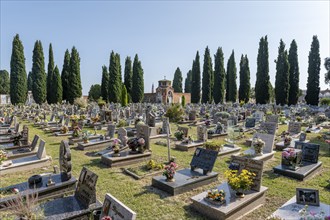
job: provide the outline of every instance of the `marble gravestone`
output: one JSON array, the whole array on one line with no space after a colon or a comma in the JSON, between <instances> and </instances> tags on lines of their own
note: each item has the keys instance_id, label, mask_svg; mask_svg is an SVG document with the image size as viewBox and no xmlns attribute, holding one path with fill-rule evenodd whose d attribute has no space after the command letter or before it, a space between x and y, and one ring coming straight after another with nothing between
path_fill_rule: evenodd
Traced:
<instances>
[{"instance_id":1,"label":"marble gravestone","mask_svg":"<svg viewBox=\"0 0 330 220\"><path fill-rule=\"evenodd\" d=\"M279 115L266 115L266 122L273 122L277 124L278 123Z\"/></svg>"},{"instance_id":2,"label":"marble gravestone","mask_svg":"<svg viewBox=\"0 0 330 220\"><path fill-rule=\"evenodd\" d=\"M108 126L108 134L107 134L110 138L110 139L114 138L116 125L112 124L111 124L109 125Z\"/></svg>"},{"instance_id":3,"label":"marble gravestone","mask_svg":"<svg viewBox=\"0 0 330 220\"><path fill-rule=\"evenodd\" d=\"M260 128L259 133L263 133L275 135L277 127L277 124L273 122L262 122L260 126Z\"/></svg>"},{"instance_id":4,"label":"marble gravestone","mask_svg":"<svg viewBox=\"0 0 330 220\"><path fill-rule=\"evenodd\" d=\"M235 192L231 189L230 185L226 182L216 187L219 190L224 190L226 194L225 197L225 203L220 205L210 203L204 199L208 193L207 191L194 196L191 198L192 202L192 207L196 210L204 215L208 219L227 219L234 220L238 219L256 209L260 207L265 201L265 195L268 188L261 185L262 174L263 170L263 161L259 161L248 158L232 156L230 168L234 167L240 172L245 169L256 174L256 175L253 181L252 189L245 192L245 198L238 198L235 196Z\"/></svg>"},{"instance_id":5,"label":"marble gravestone","mask_svg":"<svg viewBox=\"0 0 330 220\"><path fill-rule=\"evenodd\" d=\"M184 136L184 137L188 137L188 133L189 129L188 127L184 127L178 126L178 130L183 132Z\"/></svg>"},{"instance_id":6,"label":"marble gravestone","mask_svg":"<svg viewBox=\"0 0 330 220\"><path fill-rule=\"evenodd\" d=\"M208 184L217 180L218 173L212 171L215 162L219 151L215 151L201 148L197 148L193 156L191 163L190 162L191 168L189 168L178 170L174 176L175 180L174 182L167 182L165 176L157 176L152 178L152 186L153 186L170 194L171 195L175 195L183 193L191 190L198 187Z\"/></svg>"},{"instance_id":7,"label":"marble gravestone","mask_svg":"<svg viewBox=\"0 0 330 220\"><path fill-rule=\"evenodd\" d=\"M150 149L150 135L149 126L147 125L142 124L138 124L136 128L137 130L137 134L135 135L139 138L144 138L145 142L145 147L148 152Z\"/></svg>"},{"instance_id":8,"label":"marble gravestone","mask_svg":"<svg viewBox=\"0 0 330 220\"><path fill-rule=\"evenodd\" d=\"M207 139L207 128L204 126L198 126L197 129L197 141L201 142L205 142Z\"/></svg>"},{"instance_id":9,"label":"marble gravestone","mask_svg":"<svg viewBox=\"0 0 330 220\"><path fill-rule=\"evenodd\" d=\"M102 209L101 213L101 217L100 219L104 217L105 216L110 216L112 220L135 220L136 218L136 212L133 211L125 205L120 201L110 194L108 192L105 196L105 198Z\"/></svg>"},{"instance_id":10,"label":"marble gravestone","mask_svg":"<svg viewBox=\"0 0 330 220\"><path fill-rule=\"evenodd\" d=\"M291 135L296 134L300 134L301 130L301 123L299 122L289 122L288 129L288 131Z\"/></svg>"},{"instance_id":11,"label":"marble gravestone","mask_svg":"<svg viewBox=\"0 0 330 220\"><path fill-rule=\"evenodd\" d=\"M286 168L288 167L280 165L279 165L273 168L274 172L291 178L297 179L301 181L308 179L315 175L321 168L322 164L322 162L318 160L319 154L320 145L318 144L303 142L296 142L295 148L297 149L301 149L302 151L302 158L301 163L297 170L291 170Z\"/></svg>"},{"instance_id":12,"label":"marble gravestone","mask_svg":"<svg viewBox=\"0 0 330 220\"><path fill-rule=\"evenodd\" d=\"M120 140L121 144L121 145L125 147L127 144L128 139L127 134L127 130L124 128L119 128L118 131L118 139Z\"/></svg>"},{"instance_id":13,"label":"marble gravestone","mask_svg":"<svg viewBox=\"0 0 330 220\"><path fill-rule=\"evenodd\" d=\"M231 157L231 164L236 165L237 165L238 171L239 172L240 172L244 169L245 169L251 172L255 173L256 176L253 179L253 184L251 188L252 190L256 191L260 191L262 183L262 179L263 167L264 162L263 161L255 160L251 158L247 158L233 155Z\"/></svg>"}]
</instances>

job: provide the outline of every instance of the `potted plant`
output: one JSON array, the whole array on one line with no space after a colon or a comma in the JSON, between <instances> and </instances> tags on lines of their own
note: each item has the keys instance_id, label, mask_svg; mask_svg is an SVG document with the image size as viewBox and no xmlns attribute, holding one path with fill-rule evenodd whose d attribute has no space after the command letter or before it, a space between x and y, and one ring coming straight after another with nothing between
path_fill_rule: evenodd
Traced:
<instances>
[{"instance_id":1,"label":"potted plant","mask_svg":"<svg viewBox=\"0 0 330 220\"><path fill-rule=\"evenodd\" d=\"M253 142L253 145L255 152L256 155L261 155L263 154L263 150L265 143L262 139L258 138L255 138Z\"/></svg>"},{"instance_id":2,"label":"potted plant","mask_svg":"<svg viewBox=\"0 0 330 220\"><path fill-rule=\"evenodd\" d=\"M0 166L3 162L3 161L7 160L7 156L5 151L1 150L0 151Z\"/></svg>"},{"instance_id":3,"label":"potted plant","mask_svg":"<svg viewBox=\"0 0 330 220\"><path fill-rule=\"evenodd\" d=\"M11 139L12 139L14 145L17 146L15 145L20 145L20 141L23 136L19 133L15 134L14 134Z\"/></svg>"},{"instance_id":4,"label":"potted plant","mask_svg":"<svg viewBox=\"0 0 330 220\"><path fill-rule=\"evenodd\" d=\"M179 130L175 132L174 134L175 138L179 141L182 141L184 137L184 132L181 130Z\"/></svg>"},{"instance_id":5,"label":"potted plant","mask_svg":"<svg viewBox=\"0 0 330 220\"><path fill-rule=\"evenodd\" d=\"M69 131L68 127L64 125L65 126L62 126L61 130L61 134L65 134Z\"/></svg>"},{"instance_id":6,"label":"potted plant","mask_svg":"<svg viewBox=\"0 0 330 220\"><path fill-rule=\"evenodd\" d=\"M245 196L244 192L250 189L253 183L253 178L255 175L256 174L248 171L249 170L244 169L240 172L237 170L226 170L224 174L227 179L229 186L235 191L235 195L240 198L242 198Z\"/></svg>"},{"instance_id":7,"label":"potted plant","mask_svg":"<svg viewBox=\"0 0 330 220\"><path fill-rule=\"evenodd\" d=\"M291 145L292 137L288 135L287 134L284 138L284 146L286 146L286 147Z\"/></svg>"},{"instance_id":8,"label":"potted plant","mask_svg":"<svg viewBox=\"0 0 330 220\"><path fill-rule=\"evenodd\" d=\"M89 141L89 136L88 131L84 132L83 133L82 138L84 143L88 143Z\"/></svg>"},{"instance_id":9,"label":"potted plant","mask_svg":"<svg viewBox=\"0 0 330 220\"><path fill-rule=\"evenodd\" d=\"M144 153L145 149L145 142L144 138L131 138L127 143L130 149L131 149L130 153L133 154L140 153Z\"/></svg>"},{"instance_id":10,"label":"potted plant","mask_svg":"<svg viewBox=\"0 0 330 220\"><path fill-rule=\"evenodd\" d=\"M301 154L298 158L298 154L297 151L293 148L286 148L282 153L282 165L288 166L286 167L291 170L296 170L297 168L298 163L299 165L301 158Z\"/></svg>"},{"instance_id":11,"label":"potted plant","mask_svg":"<svg viewBox=\"0 0 330 220\"><path fill-rule=\"evenodd\" d=\"M226 194L225 194L224 190L222 190L215 189L208 191L208 192L205 198L203 199L206 201L211 204L216 205L220 205L226 202L225 198Z\"/></svg>"},{"instance_id":12,"label":"potted plant","mask_svg":"<svg viewBox=\"0 0 330 220\"><path fill-rule=\"evenodd\" d=\"M115 157L119 157L120 155L119 151L120 152L119 142L118 139L114 139L112 146L113 152L114 150L113 156Z\"/></svg>"},{"instance_id":13,"label":"potted plant","mask_svg":"<svg viewBox=\"0 0 330 220\"><path fill-rule=\"evenodd\" d=\"M167 177L166 178L166 181L169 182L173 182L175 181L174 176L176 172L176 168L178 167L176 163L175 162L171 162L170 164L165 166L165 171L164 169L163 176Z\"/></svg>"},{"instance_id":14,"label":"potted plant","mask_svg":"<svg viewBox=\"0 0 330 220\"><path fill-rule=\"evenodd\" d=\"M79 126L75 126L73 129L72 137L77 138L80 136L80 132L81 130Z\"/></svg>"}]
</instances>

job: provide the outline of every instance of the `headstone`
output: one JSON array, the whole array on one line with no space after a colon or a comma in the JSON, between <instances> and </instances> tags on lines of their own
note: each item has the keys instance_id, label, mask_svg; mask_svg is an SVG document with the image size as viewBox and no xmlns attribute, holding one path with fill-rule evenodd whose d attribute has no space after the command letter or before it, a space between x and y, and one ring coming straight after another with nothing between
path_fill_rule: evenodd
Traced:
<instances>
[{"instance_id":1,"label":"headstone","mask_svg":"<svg viewBox=\"0 0 330 220\"><path fill-rule=\"evenodd\" d=\"M37 153L37 157L40 159L42 159L46 157L45 142L45 141L41 139L39 143L38 151Z\"/></svg>"},{"instance_id":2,"label":"headstone","mask_svg":"<svg viewBox=\"0 0 330 220\"><path fill-rule=\"evenodd\" d=\"M279 115L267 115L266 118L266 122L273 122L277 124L278 123Z\"/></svg>"},{"instance_id":3,"label":"headstone","mask_svg":"<svg viewBox=\"0 0 330 220\"><path fill-rule=\"evenodd\" d=\"M299 122L289 122L288 131L289 133L293 134L297 134L301 132L301 123Z\"/></svg>"},{"instance_id":4,"label":"headstone","mask_svg":"<svg viewBox=\"0 0 330 220\"><path fill-rule=\"evenodd\" d=\"M264 132L268 134L270 134L275 135L277 127L277 124L273 122L262 122L260 126L261 133Z\"/></svg>"},{"instance_id":5,"label":"headstone","mask_svg":"<svg viewBox=\"0 0 330 220\"><path fill-rule=\"evenodd\" d=\"M254 118L246 118L245 125L246 128L251 128L255 127L256 119Z\"/></svg>"},{"instance_id":6,"label":"headstone","mask_svg":"<svg viewBox=\"0 0 330 220\"><path fill-rule=\"evenodd\" d=\"M98 177L96 174L84 167L83 168L80 174L77 187L75 193L75 197L81 202L83 206L87 208L92 204L96 202L96 184Z\"/></svg>"},{"instance_id":7,"label":"headstone","mask_svg":"<svg viewBox=\"0 0 330 220\"><path fill-rule=\"evenodd\" d=\"M307 162L313 163L317 163L318 162L319 150L320 146L319 144L307 143L302 143L302 161Z\"/></svg>"},{"instance_id":8,"label":"headstone","mask_svg":"<svg viewBox=\"0 0 330 220\"><path fill-rule=\"evenodd\" d=\"M118 138L121 142L122 146L126 146L127 144L128 139L127 134L127 130L124 128L119 128L118 131Z\"/></svg>"},{"instance_id":9,"label":"headstone","mask_svg":"<svg viewBox=\"0 0 330 220\"><path fill-rule=\"evenodd\" d=\"M37 135L35 135L30 147L31 151L34 151L35 147L36 148L38 140L39 140L39 136Z\"/></svg>"},{"instance_id":10,"label":"headstone","mask_svg":"<svg viewBox=\"0 0 330 220\"><path fill-rule=\"evenodd\" d=\"M231 158L231 164L233 164L237 165L238 171L239 172L240 172L244 169L245 169L256 174L256 175L253 179L253 184L251 188L251 189L259 192L262 184L263 163L264 162L260 160L256 160L249 158L236 156L232 155Z\"/></svg>"},{"instance_id":11,"label":"headstone","mask_svg":"<svg viewBox=\"0 0 330 220\"><path fill-rule=\"evenodd\" d=\"M138 124L137 127L137 137L140 138L144 138L145 142L145 146L146 150L150 150L150 141L149 126L147 125L142 124Z\"/></svg>"},{"instance_id":12,"label":"headstone","mask_svg":"<svg viewBox=\"0 0 330 220\"><path fill-rule=\"evenodd\" d=\"M105 216L110 216L112 220L135 220L136 218L136 213L129 208L120 201L114 197L110 194L107 193L105 197L105 198L102 209L101 218Z\"/></svg>"},{"instance_id":13,"label":"headstone","mask_svg":"<svg viewBox=\"0 0 330 220\"><path fill-rule=\"evenodd\" d=\"M306 138L307 134L305 133L301 133L299 137L299 141L302 142L306 141Z\"/></svg>"},{"instance_id":14,"label":"headstone","mask_svg":"<svg viewBox=\"0 0 330 220\"><path fill-rule=\"evenodd\" d=\"M168 127L169 123L169 118L167 117L163 117L162 124L162 134L167 134L167 130L169 130L168 133L171 134L171 130L169 125Z\"/></svg>"},{"instance_id":15,"label":"headstone","mask_svg":"<svg viewBox=\"0 0 330 220\"><path fill-rule=\"evenodd\" d=\"M259 111L257 111L257 113L256 111L254 115L255 117L258 122L263 120L264 114L263 112Z\"/></svg>"},{"instance_id":16,"label":"headstone","mask_svg":"<svg viewBox=\"0 0 330 220\"><path fill-rule=\"evenodd\" d=\"M205 142L207 139L207 128L205 126L201 126L201 125L197 127L197 139L198 141Z\"/></svg>"},{"instance_id":17,"label":"headstone","mask_svg":"<svg viewBox=\"0 0 330 220\"><path fill-rule=\"evenodd\" d=\"M197 168L199 168L203 170L204 175L212 171L213 169L213 167L218 155L218 151L209 150L209 149L200 148L196 148L196 149L191 162L190 165L192 170L194 170Z\"/></svg>"},{"instance_id":18,"label":"headstone","mask_svg":"<svg viewBox=\"0 0 330 220\"><path fill-rule=\"evenodd\" d=\"M188 134L189 128L185 127L178 126L178 130L183 132L185 137L188 137Z\"/></svg>"},{"instance_id":19,"label":"headstone","mask_svg":"<svg viewBox=\"0 0 330 220\"><path fill-rule=\"evenodd\" d=\"M269 153L273 152L274 142L275 136L270 134L260 133L255 133L253 137L255 138L259 138L265 142L264 148L263 149L263 153Z\"/></svg>"},{"instance_id":20,"label":"headstone","mask_svg":"<svg viewBox=\"0 0 330 220\"><path fill-rule=\"evenodd\" d=\"M189 112L189 116L188 116L190 121L195 121L196 119L196 110L192 110Z\"/></svg>"},{"instance_id":21,"label":"headstone","mask_svg":"<svg viewBox=\"0 0 330 220\"><path fill-rule=\"evenodd\" d=\"M59 158L59 162L61 174L62 179L66 180L64 181L71 179L71 172L72 168L71 157L71 151L68 142L62 140L60 146Z\"/></svg>"},{"instance_id":22,"label":"headstone","mask_svg":"<svg viewBox=\"0 0 330 220\"><path fill-rule=\"evenodd\" d=\"M116 125L112 124L111 124L109 125L108 126L108 135L110 138L114 138Z\"/></svg>"}]
</instances>

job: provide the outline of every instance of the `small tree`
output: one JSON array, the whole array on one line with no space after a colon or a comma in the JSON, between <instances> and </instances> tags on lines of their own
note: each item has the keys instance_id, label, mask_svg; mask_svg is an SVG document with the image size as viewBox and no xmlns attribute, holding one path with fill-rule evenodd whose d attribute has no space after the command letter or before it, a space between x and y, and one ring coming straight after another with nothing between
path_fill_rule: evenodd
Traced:
<instances>
[{"instance_id":1,"label":"small tree","mask_svg":"<svg viewBox=\"0 0 330 220\"><path fill-rule=\"evenodd\" d=\"M181 103L182 107L185 107L186 103L186 100L184 95L182 95Z\"/></svg>"},{"instance_id":2,"label":"small tree","mask_svg":"<svg viewBox=\"0 0 330 220\"><path fill-rule=\"evenodd\" d=\"M89 91L88 98L89 100L93 101L97 101L101 96L101 86L98 84L94 84L96 85L92 85Z\"/></svg>"},{"instance_id":3,"label":"small tree","mask_svg":"<svg viewBox=\"0 0 330 220\"><path fill-rule=\"evenodd\" d=\"M10 90L10 84L9 73L5 70L0 70L0 94L9 94Z\"/></svg>"}]
</instances>

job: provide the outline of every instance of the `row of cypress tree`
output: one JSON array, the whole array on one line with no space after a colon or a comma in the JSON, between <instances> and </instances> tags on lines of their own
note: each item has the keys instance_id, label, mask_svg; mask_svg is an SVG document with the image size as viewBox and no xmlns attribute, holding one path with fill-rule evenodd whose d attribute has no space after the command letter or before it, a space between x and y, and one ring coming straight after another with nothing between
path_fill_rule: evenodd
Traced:
<instances>
[{"instance_id":1,"label":"row of cypress tree","mask_svg":"<svg viewBox=\"0 0 330 220\"><path fill-rule=\"evenodd\" d=\"M238 90L236 81L237 77L237 72L234 54L233 50L227 62L227 73L224 67L224 54L220 46L214 56L215 62L214 71L212 67L212 61L209 48L205 47L204 60L202 76L202 82L201 84L200 62L199 52L197 51L195 59L193 61L192 69L188 72L185 81L185 92L191 93L191 103L210 103L214 101L216 103L223 103L225 99L228 102L236 102L237 98L241 102L247 103L251 96L250 73L248 55L242 55L240 62L239 80L240 84ZM275 96L276 104L284 105L286 104L293 105L297 104L300 92L299 89L299 68L297 48L297 44L294 39L291 43L289 51L285 50L285 44L281 39L276 62ZM268 41L267 36L260 38L257 60L257 68L255 90L254 88L256 103L265 104L271 101L273 91L269 75L269 62ZM320 60L319 49L319 43L316 35L313 39L309 56L307 92L305 99L307 104L317 105L319 101L318 95L320 90L319 85ZM182 73L178 67L174 74L173 87L175 92L182 92Z\"/></svg>"},{"instance_id":2,"label":"row of cypress tree","mask_svg":"<svg viewBox=\"0 0 330 220\"><path fill-rule=\"evenodd\" d=\"M49 103L61 103L63 99L73 103L75 98L78 98L82 96L82 89L80 75L80 61L79 54L75 47L72 48L71 55L67 49L65 53L64 62L62 71L62 75L60 75L58 67L54 63L52 44L49 47L49 58L47 70L48 70L47 75L45 71L45 65L43 49L41 41L37 40L34 45L32 61L32 71L30 71L27 78L25 64L24 48L18 34L14 37L10 67L10 92L11 102L14 104L25 103L27 98L27 90L32 91L33 97L36 103L41 104L47 101Z\"/></svg>"},{"instance_id":3,"label":"row of cypress tree","mask_svg":"<svg viewBox=\"0 0 330 220\"><path fill-rule=\"evenodd\" d=\"M103 100L107 102L120 103L125 106L128 102L132 102L137 103L142 101L144 96L144 74L142 66L137 54L135 55L133 65L130 56L126 57L125 61L124 76L124 82L122 82L121 66L120 61L120 55L112 51L110 55L109 68L104 65L102 68L101 93Z\"/></svg>"}]
</instances>

